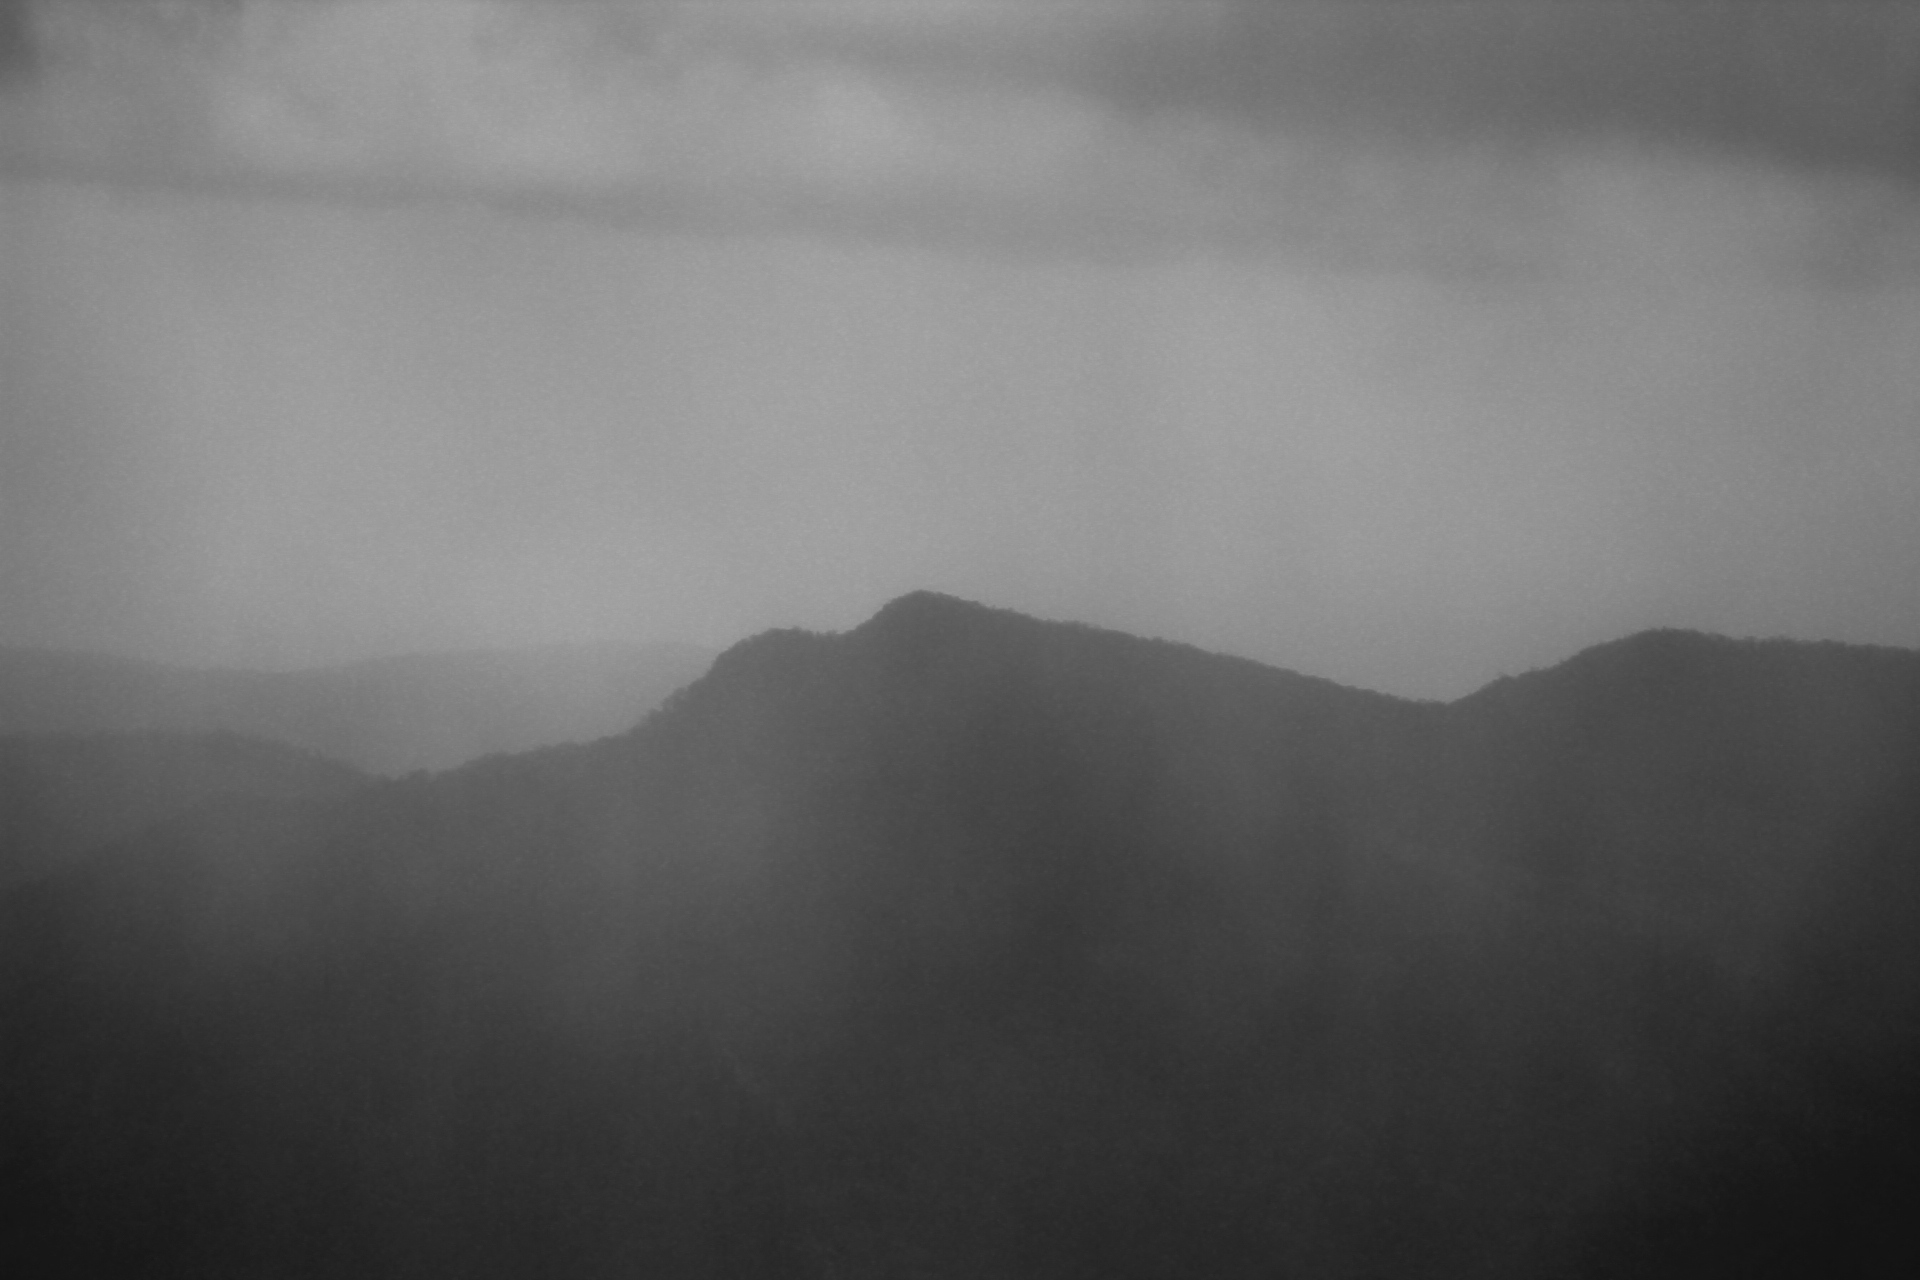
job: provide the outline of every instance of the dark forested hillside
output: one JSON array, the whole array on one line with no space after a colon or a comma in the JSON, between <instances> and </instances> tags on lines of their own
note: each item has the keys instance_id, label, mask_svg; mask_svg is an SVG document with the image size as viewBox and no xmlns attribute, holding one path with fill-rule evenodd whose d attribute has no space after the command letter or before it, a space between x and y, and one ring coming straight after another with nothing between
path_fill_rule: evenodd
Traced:
<instances>
[{"instance_id":1,"label":"dark forested hillside","mask_svg":"<svg viewBox=\"0 0 1920 1280\"><path fill-rule=\"evenodd\" d=\"M348 766L289 747L222 734L146 734L119 736L101 734L0 737L0 891L20 880L42 874L98 847L125 838L218 799L247 796L284 797L337 795L370 780Z\"/></svg>"},{"instance_id":2,"label":"dark forested hillside","mask_svg":"<svg viewBox=\"0 0 1920 1280\"><path fill-rule=\"evenodd\" d=\"M1920 1169L1920 655L1650 632L1444 705L1410 703L1189 649L916 594L842 636L777 631L742 643L629 735L293 803L236 799L0 898L0 1198L50 1275L1469 1277L1883 1273L1917 1260L1909 1220Z\"/></svg>"},{"instance_id":3,"label":"dark forested hillside","mask_svg":"<svg viewBox=\"0 0 1920 1280\"><path fill-rule=\"evenodd\" d=\"M0 650L0 734L187 732L220 731L289 744L377 773L446 768L489 754L609 736L629 728L670 693L698 676L712 657L691 645L573 646L401 656L290 673L184 668L101 656L36 650Z\"/></svg>"}]
</instances>

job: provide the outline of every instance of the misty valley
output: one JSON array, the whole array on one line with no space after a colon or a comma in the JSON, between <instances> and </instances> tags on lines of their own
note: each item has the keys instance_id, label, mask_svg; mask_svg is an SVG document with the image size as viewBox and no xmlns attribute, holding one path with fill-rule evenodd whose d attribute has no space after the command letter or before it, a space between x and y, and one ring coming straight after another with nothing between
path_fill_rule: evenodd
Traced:
<instances>
[{"instance_id":1,"label":"misty valley","mask_svg":"<svg viewBox=\"0 0 1920 1280\"><path fill-rule=\"evenodd\" d=\"M345 679L193 674L48 653L6 653L0 671L0 1194L8 1274L57 1277L1611 1277L1911 1274L1920 1246L1920 654L1897 649L1644 631L1450 702L1408 701L1180 645L915 593L847 632L767 631L722 652L464 657L454 675L426 658Z\"/></svg>"}]
</instances>

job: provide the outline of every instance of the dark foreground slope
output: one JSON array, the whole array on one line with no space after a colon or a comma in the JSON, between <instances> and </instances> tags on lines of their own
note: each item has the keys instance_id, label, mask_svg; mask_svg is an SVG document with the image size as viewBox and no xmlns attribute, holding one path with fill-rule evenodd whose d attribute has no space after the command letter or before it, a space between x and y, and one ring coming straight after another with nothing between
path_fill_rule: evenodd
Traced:
<instances>
[{"instance_id":1,"label":"dark foreground slope","mask_svg":"<svg viewBox=\"0 0 1920 1280\"><path fill-rule=\"evenodd\" d=\"M712 655L689 645L567 646L398 656L291 673L185 668L93 655L34 650L0 650L0 734L223 732L284 743L378 773L448 768L484 755L599 738L627 730L669 694L700 675Z\"/></svg>"},{"instance_id":2,"label":"dark foreground slope","mask_svg":"<svg viewBox=\"0 0 1920 1280\"><path fill-rule=\"evenodd\" d=\"M41 875L91 851L224 798L340 795L371 780L348 766L289 747L222 734L193 735L152 733L136 735L51 735L0 737L0 893L17 882Z\"/></svg>"},{"instance_id":3,"label":"dark foreground slope","mask_svg":"<svg viewBox=\"0 0 1920 1280\"><path fill-rule=\"evenodd\" d=\"M843 637L774 632L738 646L633 735L379 786L334 803L232 805L10 896L0 908L0 1201L68 1275L192 1275L1428 1277L1821 1274L1911 1263L1920 1059L1920 658L1880 651L1643 635L1445 707L1407 703L1177 647L915 595Z\"/></svg>"}]
</instances>

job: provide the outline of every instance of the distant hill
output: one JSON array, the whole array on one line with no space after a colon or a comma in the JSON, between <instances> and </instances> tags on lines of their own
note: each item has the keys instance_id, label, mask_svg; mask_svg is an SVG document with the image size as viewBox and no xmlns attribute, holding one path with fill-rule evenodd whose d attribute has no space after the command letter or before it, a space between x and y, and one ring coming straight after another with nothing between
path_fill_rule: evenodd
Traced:
<instances>
[{"instance_id":1,"label":"distant hill","mask_svg":"<svg viewBox=\"0 0 1920 1280\"><path fill-rule=\"evenodd\" d=\"M670 692L700 675L712 657L691 646L660 644L639 646L564 646L403 656L289 673L183 668L94 655L38 650L0 650L0 734L223 731L298 746L379 774L445 768L485 755L608 736L630 728Z\"/></svg>"},{"instance_id":2,"label":"distant hill","mask_svg":"<svg viewBox=\"0 0 1920 1280\"><path fill-rule=\"evenodd\" d=\"M233 801L0 898L0 1195L59 1274L1203 1277L1721 1277L1909 1274L1920 1253L1911 1213L1920 1182L1920 654L1664 633L1635 636L1446 705L1406 702L1222 656L916 594L842 636L777 631L741 643L632 733L373 786L329 802Z\"/></svg>"},{"instance_id":3,"label":"distant hill","mask_svg":"<svg viewBox=\"0 0 1920 1280\"><path fill-rule=\"evenodd\" d=\"M145 734L125 736L98 734L0 737L0 892L16 882L45 872L105 844L124 839L148 827L178 818L211 801L236 797L277 798L338 796L372 780L353 768L291 747L223 734Z\"/></svg>"}]
</instances>

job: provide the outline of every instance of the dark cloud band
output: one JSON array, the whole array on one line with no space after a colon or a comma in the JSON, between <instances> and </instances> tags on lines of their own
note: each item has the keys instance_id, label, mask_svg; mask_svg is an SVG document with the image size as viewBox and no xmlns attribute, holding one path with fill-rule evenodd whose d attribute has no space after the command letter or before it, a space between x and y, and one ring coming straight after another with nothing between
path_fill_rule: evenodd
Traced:
<instances>
[{"instance_id":1,"label":"dark cloud band","mask_svg":"<svg viewBox=\"0 0 1920 1280\"><path fill-rule=\"evenodd\" d=\"M1532 0L1440 5L1240 2L1169 15L1151 36L1113 45L1093 81L1109 99L1141 112L1176 107L1233 113L1271 128L1380 136L1417 144L1471 140L1540 145L1591 138L1724 151L1780 165L1855 168L1920 180L1920 7L1890 4L1680 2L1580 4Z\"/></svg>"},{"instance_id":2,"label":"dark cloud band","mask_svg":"<svg viewBox=\"0 0 1920 1280\"><path fill-rule=\"evenodd\" d=\"M34 60L34 48L28 17L26 0L0 0L0 87L4 87L29 71Z\"/></svg>"},{"instance_id":3,"label":"dark cloud band","mask_svg":"<svg viewBox=\"0 0 1920 1280\"><path fill-rule=\"evenodd\" d=\"M1920 188L1920 5L1695 0L1592 3L1497 0L1441 4L1228 0L585 0L0 0L0 75L16 82L0 112L0 175L191 187L309 199L470 200L660 226L826 229L870 237L1037 247L1203 243L1287 244L1344 261L1526 260L1566 233L1565 173L1627 156L1662 174L1721 172L1836 191L1872 205L1847 261L1876 261L1879 210L1904 226Z\"/></svg>"}]
</instances>

